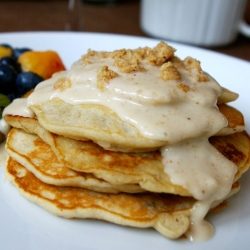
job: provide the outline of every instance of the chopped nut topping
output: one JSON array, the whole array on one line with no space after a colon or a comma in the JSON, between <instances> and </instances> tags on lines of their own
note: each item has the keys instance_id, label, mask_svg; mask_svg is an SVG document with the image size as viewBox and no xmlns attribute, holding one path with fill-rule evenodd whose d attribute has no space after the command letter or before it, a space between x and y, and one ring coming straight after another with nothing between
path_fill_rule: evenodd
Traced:
<instances>
[{"instance_id":1,"label":"chopped nut topping","mask_svg":"<svg viewBox=\"0 0 250 250\"><path fill-rule=\"evenodd\" d=\"M175 49L164 42L159 42L154 48L144 47L138 48L133 50L129 49L124 49L116 50L112 52L106 52L102 51L100 52L94 51L89 49L87 54L83 55L81 59L83 64L86 65L102 61L102 59L110 58L114 60L114 64L121 72L126 73L131 73L143 71L146 71L147 67L147 64L154 66L160 66L160 76L164 81L173 80L177 80L181 79L181 75L177 68L181 68L188 71L189 71L191 76L199 82L204 82L209 81L209 77L203 72L199 61L190 57L188 57L184 60L179 59L178 57L174 55ZM98 85L100 89L103 89L105 83L107 83L109 79L113 78L118 74L113 71L109 70L107 66L103 66L98 72Z\"/></svg>"},{"instance_id":2,"label":"chopped nut topping","mask_svg":"<svg viewBox=\"0 0 250 250\"><path fill-rule=\"evenodd\" d=\"M190 87L187 85L180 83L178 85L177 83L177 88L178 88L184 92L186 93L187 92L190 90Z\"/></svg>"},{"instance_id":3,"label":"chopped nut topping","mask_svg":"<svg viewBox=\"0 0 250 250\"><path fill-rule=\"evenodd\" d=\"M179 75L178 69L170 62L166 62L168 63L165 63L161 66L160 71L160 76L163 80L167 81L168 80L177 80L181 78L180 73Z\"/></svg>"},{"instance_id":4,"label":"chopped nut topping","mask_svg":"<svg viewBox=\"0 0 250 250\"><path fill-rule=\"evenodd\" d=\"M151 49L148 48L146 51L147 53L146 60L152 65L158 66L161 65L170 59L171 59L172 56L174 56L175 49L167 44L163 42L160 42L155 48Z\"/></svg>"},{"instance_id":5,"label":"chopped nut topping","mask_svg":"<svg viewBox=\"0 0 250 250\"><path fill-rule=\"evenodd\" d=\"M185 66L183 60L182 60L178 57L177 56L173 56L171 59L171 62L177 67L185 68Z\"/></svg>"},{"instance_id":6,"label":"chopped nut topping","mask_svg":"<svg viewBox=\"0 0 250 250\"><path fill-rule=\"evenodd\" d=\"M106 82L107 84L109 80L117 76L118 76L118 74L112 70L107 67L109 66L103 66L99 68L97 74L97 85L100 90L103 90Z\"/></svg>"},{"instance_id":7,"label":"chopped nut topping","mask_svg":"<svg viewBox=\"0 0 250 250\"><path fill-rule=\"evenodd\" d=\"M142 56L139 50L128 50L122 49L124 50L118 50L113 52L109 54L109 57L113 58L115 66L117 66L121 72L126 73L136 72L141 71L145 71L145 68L140 65L140 60L142 60Z\"/></svg>"},{"instance_id":8,"label":"chopped nut topping","mask_svg":"<svg viewBox=\"0 0 250 250\"><path fill-rule=\"evenodd\" d=\"M204 73L195 75L194 76L197 80L199 82L205 82L209 81L209 77Z\"/></svg>"},{"instance_id":9,"label":"chopped nut topping","mask_svg":"<svg viewBox=\"0 0 250 250\"><path fill-rule=\"evenodd\" d=\"M86 60L83 61L83 65L88 65L93 63L91 61L86 59Z\"/></svg>"},{"instance_id":10,"label":"chopped nut topping","mask_svg":"<svg viewBox=\"0 0 250 250\"><path fill-rule=\"evenodd\" d=\"M202 68L201 70L200 62L197 60L193 58L189 57L185 58L184 62L187 67L187 68L192 70L192 69L196 70L200 73L202 73Z\"/></svg>"},{"instance_id":11,"label":"chopped nut topping","mask_svg":"<svg viewBox=\"0 0 250 250\"><path fill-rule=\"evenodd\" d=\"M100 51L96 51L89 49L88 50L87 54L86 54L82 56L82 60L88 59L88 58L92 57L97 56L101 58L105 58L107 53L107 52Z\"/></svg>"},{"instance_id":12,"label":"chopped nut topping","mask_svg":"<svg viewBox=\"0 0 250 250\"><path fill-rule=\"evenodd\" d=\"M87 54L83 55L81 58L82 63L85 65L92 64L91 60L89 59L92 57L96 57L94 56L101 58L106 58L106 56L107 52L99 52L89 49L88 50Z\"/></svg>"},{"instance_id":13,"label":"chopped nut topping","mask_svg":"<svg viewBox=\"0 0 250 250\"><path fill-rule=\"evenodd\" d=\"M69 88L73 85L72 84L70 80L63 77L60 78L56 81L54 85L54 89L58 89L62 92L68 88Z\"/></svg>"},{"instance_id":14,"label":"chopped nut topping","mask_svg":"<svg viewBox=\"0 0 250 250\"><path fill-rule=\"evenodd\" d=\"M209 77L204 73L200 65L200 62L197 60L190 57L187 57L184 61L185 66L186 66L189 71L194 71L198 72L194 74L193 77L197 79L198 80L196 81L203 82L209 81Z\"/></svg>"},{"instance_id":15,"label":"chopped nut topping","mask_svg":"<svg viewBox=\"0 0 250 250\"><path fill-rule=\"evenodd\" d=\"M95 57L99 57L99 59L108 57L114 59L114 65L119 68L120 71L124 73L128 73L141 71L145 71L144 66L140 64L144 60L153 66L159 66L171 59L174 55L175 49L163 42L161 42L153 49L148 47L140 48L133 50L122 49L120 50L116 50L112 52L99 52L88 50L87 54L83 55L81 59L83 63L87 65L91 63L91 58Z\"/></svg>"}]
</instances>

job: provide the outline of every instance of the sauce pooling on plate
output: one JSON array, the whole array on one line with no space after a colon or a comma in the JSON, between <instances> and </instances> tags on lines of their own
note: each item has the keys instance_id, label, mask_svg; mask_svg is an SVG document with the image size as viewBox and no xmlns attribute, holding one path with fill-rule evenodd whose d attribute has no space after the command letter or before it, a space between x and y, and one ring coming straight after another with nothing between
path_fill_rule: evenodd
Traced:
<instances>
[{"instance_id":1,"label":"sauce pooling on plate","mask_svg":"<svg viewBox=\"0 0 250 250\"><path fill-rule=\"evenodd\" d=\"M165 173L168 174L173 184L181 186L189 192L198 201L188 216L190 217L190 228L186 235L191 240L205 240L213 235L213 227L204 219L213 202L224 199L230 191L236 171L236 166L222 155L208 142L208 138L227 126L227 120L219 111L216 105L218 97L223 91L216 81L203 72L198 61L189 57L182 61L174 55L175 49L162 42L153 49L147 48L141 48L134 50L119 50L112 52L96 52L91 50L78 61L73 64L70 70L55 74L52 78L39 84L31 95L26 99L18 99L5 109L4 114L19 115L33 118L35 114L32 110L32 105L39 105L55 98L59 99L71 105L86 104L97 104L102 105L112 110L124 121L136 127L144 137L165 142L160 149ZM199 232L206 232L204 235Z\"/></svg>"}]
</instances>

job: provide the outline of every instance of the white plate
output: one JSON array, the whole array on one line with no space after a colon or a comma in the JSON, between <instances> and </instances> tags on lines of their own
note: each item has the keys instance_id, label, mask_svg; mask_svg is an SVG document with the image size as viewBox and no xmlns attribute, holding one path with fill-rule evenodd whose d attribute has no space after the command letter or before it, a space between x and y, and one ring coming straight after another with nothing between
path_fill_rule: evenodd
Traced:
<instances>
[{"instance_id":1,"label":"white plate","mask_svg":"<svg viewBox=\"0 0 250 250\"><path fill-rule=\"evenodd\" d=\"M17 191L12 185L3 182L4 176L4 169L3 165L0 169L0 249L9 250L45 250L73 250L84 249L88 250L125 249L133 250L137 249L150 250L155 249L159 250L164 249L204 249L249 249L250 203L248 196L250 172L244 175L241 181L242 188L240 192L229 200L229 205L224 211L209 216L209 220L216 227L216 235L210 240L201 244L184 240L171 241L163 237L153 229L137 229L119 226L100 221L88 220L69 220L53 216L46 211L18 195ZM25 33L0 33L0 43L8 43L14 47L29 47L35 50L43 50L52 49L59 53L67 67L90 48L97 50L111 50L121 48L135 48L141 46L154 46L159 42L153 39L125 36L87 33L39 32L40 33L29 32ZM202 68L209 73L222 85L241 94L240 98L233 105L245 114L248 132L250 132L249 97L250 63L234 58L206 50L179 44L169 43L177 49L177 55L182 58L190 55L202 61Z\"/></svg>"}]
</instances>

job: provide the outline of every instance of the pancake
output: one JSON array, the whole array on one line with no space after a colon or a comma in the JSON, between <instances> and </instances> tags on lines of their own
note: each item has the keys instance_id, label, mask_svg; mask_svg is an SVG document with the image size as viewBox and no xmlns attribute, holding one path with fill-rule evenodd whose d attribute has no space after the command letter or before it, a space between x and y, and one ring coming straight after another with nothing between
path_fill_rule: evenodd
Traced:
<instances>
[{"instance_id":1,"label":"pancake","mask_svg":"<svg viewBox=\"0 0 250 250\"><path fill-rule=\"evenodd\" d=\"M218 98L218 102L216 103L220 104L223 103L227 103L235 101L237 98L238 100L239 94L236 93L223 87L222 88L223 90L221 95Z\"/></svg>"},{"instance_id":2,"label":"pancake","mask_svg":"<svg viewBox=\"0 0 250 250\"><path fill-rule=\"evenodd\" d=\"M56 134L65 136L73 139L82 140L90 139L105 149L116 151L138 151L144 152L154 150L164 145L164 141L151 140L147 138L144 138L136 128L128 123L124 123L112 110L100 105L94 105L90 104L86 105L70 105L58 99L54 99L38 106L32 106L32 110L35 112L41 126L47 130ZM50 110L56 110L56 112L47 112ZM67 113L67 119L63 116Z\"/></svg>"},{"instance_id":3,"label":"pancake","mask_svg":"<svg viewBox=\"0 0 250 250\"><path fill-rule=\"evenodd\" d=\"M228 122L227 127L222 128L216 135L223 136L223 135L227 135L243 131L245 127L244 117L243 116L237 109L226 104L218 104L218 107L220 111L226 118Z\"/></svg>"},{"instance_id":4,"label":"pancake","mask_svg":"<svg viewBox=\"0 0 250 250\"><path fill-rule=\"evenodd\" d=\"M164 171L164 167L162 163L162 158L159 151L140 153L122 153L114 152L105 150L96 144L88 141L84 142L69 139L62 137L58 137L58 147L60 152L65 156L64 160L66 160L69 167L80 172L90 172L99 177L104 179L109 182L116 184L125 183L138 183L143 189L154 192L161 192L172 193L182 195L189 195L184 190L172 184L168 176ZM219 136L211 137L210 140L211 144L222 154L231 161L238 167L238 174L236 174L235 180L239 178L241 174L245 172L249 168L250 158L250 139L248 134L244 131L230 135L218 137ZM77 155L80 156L76 158L71 157L73 155Z\"/></svg>"},{"instance_id":5,"label":"pancake","mask_svg":"<svg viewBox=\"0 0 250 250\"><path fill-rule=\"evenodd\" d=\"M37 134L41 138L52 147L55 152L60 159L64 156L60 156L60 151L57 151L57 148L55 140L58 135L50 132L46 129L39 123L37 119L33 118L18 116L6 115L5 118L6 122L12 126L18 128L20 128L29 133ZM220 130L216 135L226 135L234 133L243 131L245 126L244 119L243 115L236 109L226 104L219 104L218 107L221 113L225 116L228 121L228 126ZM142 148L139 150L133 148L133 152L137 152L143 150L143 152L150 151L146 148ZM117 148L111 148L109 144L109 150L117 151ZM81 140L84 141L90 140L82 136ZM62 130L62 134L66 135ZM67 128L62 128L63 130Z\"/></svg>"},{"instance_id":6,"label":"pancake","mask_svg":"<svg viewBox=\"0 0 250 250\"><path fill-rule=\"evenodd\" d=\"M130 193L135 193L144 191L137 185L130 184L120 185L113 185L104 181L104 180L96 178L93 174L89 173L76 172L76 171L70 169L65 165L61 162L58 161L54 153L51 149L49 145L43 142L38 136L26 133L19 129L12 129L8 136L8 139L6 143L6 149L9 155L18 162L24 166L43 182L59 186L66 186L81 187L89 189L95 191L111 193L125 192Z\"/></svg>"},{"instance_id":7,"label":"pancake","mask_svg":"<svg viewBox=\"0 0 250 250\"><path fill-rule=\"evenodd\" d=\"M175 239L186 233L190 225L190 213L196 201L190 197L184 197L166 194L154 194L150 193L134 194L127 194L123 193L117 194L110 194L100 193L81 188L66 187L62 187L46 184L37 178L25 168L10 157L7 162L6 171L6 179L15 185L22 196L44 208L53 214L67 218L90 218L103 220L125 226L129 226L141 228L146 228L151 227L156 229L159 233L168 238ZM239 183L235 183L233 186L229 196L235 193L239 190ZM213 204L213 207L217 206L222 200Z\"/></svg>"},{"instance_id":8,"label":"pancake","mask_svg":"<svg viewBox=\"0 0 250 250\"><path fill-rule=\"evenodd\" d=\"M38 136L26 133L19 129L13 128L9 134L6 144L6 150L11 156L35 174L40 179L47 183L58 185L69 185L87 187L84 175L91 177L92 182L95 178L105 184L113 188L113 192L123 191L130 192L141 192L145 189L154 192L161 192L187 195L191 195L181 187L171 184L169 177L164 173L160 153L156 152L139 153L129 154L107 151L103 149L99 146L89 141L84 144L84 142L71 139L59 136L54 137L56 146L60 145L57 150L65 158L58 161L50 146L43 142ZM64 159L70 160L67 163ZM104 188L103 192L108 192ZM74 163L78 165L73 167ZM71 157L76 155L79 157ZM72 170L79 169L76 171Z\"/></svg>"},{"instance_id":9,"label":"pancake","mask_svg":"<svg viewBox=\"0 0 250 250\"><path fill-rule=\"evenodd\" d=\"M153 192L162 192L190 196L188 192L180 186L172 184L168 176L164 171L161 155L159 151L155 151L140 153L124 153L108 151L91 141L86 141L76 140L62 136L57 135L49 132L40 125L36 119L32 118L27 118L15 116L6 116L5 118L13 127L21 128L25 131L36 134L48 144L49 144L60 162L64 165L78 173L92 174L97 178L115 186L120 185L138 184L137 190L147 190ZM248 168L249 158L249 144L247 134L245 132L229 137L216 137L211 139L212 144L231 160L240 168ZM243 129L243 122L241 113L228 105L222 104L220 109L228 118L230 127L224 131L235 132L235 126L239 131ZM242 155L237 160L226 154L235 143L234 152L235 156L237 154ZM32 141L28 140L29 136L26 134L28 144L33 145ZM241 148L240 145L245 145L245 148ZM14 150L18 152L18 147ZM240 117L236 120L234 117ZM223 149L221 145L224 145Z\"/></svg>"},{"instance_id":10,"label":"pancake","mask_svg":"<svg viewBox=\"0 0 250 250\"><path fill-rule=\"evenodd\" d=\"M154 192L161 192L181 195L184 196L191 196L185 189L172 183L168 175L164 172L164 168L161 155L159 151L140 153L123 153L108 151L90 141L79 141L59 136L55 137L55 145L57 145L57 150L64 158L59 162L50 146L45 143L37 136L26 133L18 129L12 129L8 136L6 147L8 153L15 159L33 173L40 179L47 183L65 186L78 186L88 188L88 183L92 183L93 190L100 190L97 184L109 185L111 192L127 191L128 192L140 192L143 190ZM250 138L244 130L243 132L221 137L214 137L210 138L210 142L228 159L236 164L238 168L235 181L248 169L250 159ZM108 192L108 190L103 189L103 192ZM76 171L70 171L71 168ZM99 180L99 183L94 183Z\"/></svg>"},{"instance_id":11,"label":"pancake","mask_svg":"<svg viewBox=\"0 0 250 250\"><path fill-rule=\"evenodd\" d=\"M228 159L236 164L238 168L238 170L236 174L234 179L235 181L239 179L243 173L244 173L249 169L250 163L250 138L247 132L246 131L242 131L242 132L229 135L228 136L212 137L209 139L211 144L221 153Z\"/></svg>"},{"instance_id":12,"label":"pancake","mask_svg":"<svg viewBox=\"0 0 250 250\"><path fill-rule=\"evenodd\" d=\"M98 105L70 105L58 99L54 99L39 106L33 106L32 108L38 117L39 122L45 129L54 133L75 139L82 140L90 139L102 147L108 150L130 152L128 151L137 152L142 152L155 150L165 144L165 142L152 140L142 137L138 130L131 125L123 122L113 111L105 107ZM243 130L245 125L243 116L238 110L225 104L220 104L218 106L221 113L226 117L229 122L227 127L221 129L216 135L224 135L231 134L235 132L239 132ZM56 113L48 112L50 110L56 110ZM67 119L63 118L65 113L67 113ZM123 143L126 143L126 148L122 147Z\"/></svg>"},{"instance_id":13,"label":"pancake","mask_svg":"<svg viewBox=\"0 0 250 250\"><path fill-rule=\"evenodd\" d=\"M144 151L153 150L162 146L163 142L159 141L157 142L143 138L139 131L129 124L122 122L120 118L111 110L99 105L83 105L79 106L75 105L74 106L67 104L60 100L54 99L41 106L33 106L33 109L37 115L42 126L48 130L57 134L72 138L83 140L88 140L85 138L89 138L102 147L110 150L121 151ZM243 131L245 125L243 116L239 111L224 103L232 102L238 98L239 95L223 87L223 91L221 95L218 99L218 107L220 111L228 120L228 126L220 130L216 135L225 135ZM125 140L129 143L126 149L115 146L112 146L112 142L116 144L118 139L121 140ZM107 131L102 134L102 142L98 135L99 131L106 127ZM64 119L65 112L69 115L67 120ZM50 110L56 110L56 113L51 113ZM133 139L129 139L131 133ZM68 113L68 109L72 111L68 114ZM87 134L82 134L84 130ZM110 137L114 137L111 142ZM108 140L110 144L106 145ZM74 124L70 123L74 120ZM144 148L146 144L148 148Z\"/></svg>"}]
</instances>

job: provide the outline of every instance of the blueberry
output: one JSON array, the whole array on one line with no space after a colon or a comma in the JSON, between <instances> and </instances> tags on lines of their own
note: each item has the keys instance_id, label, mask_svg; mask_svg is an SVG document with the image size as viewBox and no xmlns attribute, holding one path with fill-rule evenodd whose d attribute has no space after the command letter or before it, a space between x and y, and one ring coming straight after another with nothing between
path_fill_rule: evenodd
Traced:
<instances>
[{"instance_id":1,"label":"blueberry","mask_svg":"<svg viewBox=\"0 0 250 250\"><path fill-rule=\"evenodd\" d=\"M0 46L7 48L12 48L9 44L3 43L4 44L0 44Z\"/></svg>"},{"instance_id":2,"label":"blueberry","mask_svg":"<svg viewBox=\"0 0 250 250\"><path fill-rule=\"evenodd\" d=\"M23 72L19 74L18 75L15 82L16 88L17 97L21 97L23 95L31 89L35 88L36 85L40 82L44 80L43 78L36 74L31 72Z\"/></svg>"},{"instance_id":3,"label":"blueberry","mask_svg":"<svg viewBox=\"0 0 250 250\"><path fill-rule=\"evenodd\" d=\"M17 73L19 73L21 71L21 67L19 63L12 57L4 57L0 59L0 65L5 65L13 68L16 72Z\"/></svg>"},{"instance_id":4,"label":"blueberry","mask_svg":"<svg viewBox=\"0 0 250 250\"><path fill-rule=\"evenodd\" d=\"M11 103L16 97L16 96L14 92L12 93L7 94L7 96Z\"/></svg>"},{"instance_id":5,"label":"blueberry","mask_svg":"<svg viewBox=\"0 0 250 250\"><path fill-rule=\"evenodd\" d=\"M6 65L0 65L0 93L4 94L8 94L13 92L15 87L15 80L17 75L15 71L10 67Z\"/></svg>"},{"instance_id":6,"label":"blueberry","mask_svg":"<svg viewBox=\"0 0 250 250\"><path fill-rule=\"evenodd\" d=\"M15 48L13 51L13 55L14 59L16 59L17 60L21 54L25 53L23 52L31 51L31 49L27 48Z\"/></svg>"}]
</instances>

